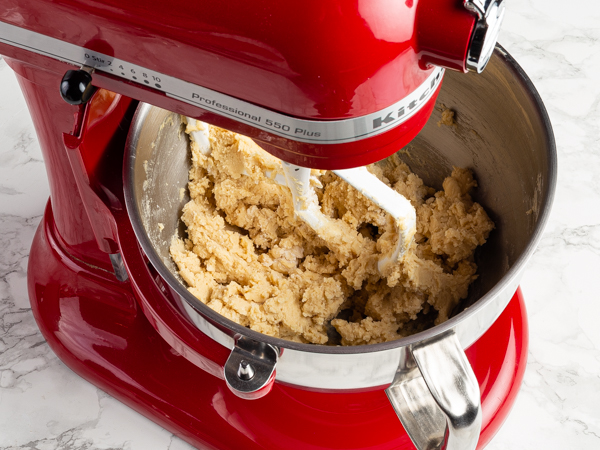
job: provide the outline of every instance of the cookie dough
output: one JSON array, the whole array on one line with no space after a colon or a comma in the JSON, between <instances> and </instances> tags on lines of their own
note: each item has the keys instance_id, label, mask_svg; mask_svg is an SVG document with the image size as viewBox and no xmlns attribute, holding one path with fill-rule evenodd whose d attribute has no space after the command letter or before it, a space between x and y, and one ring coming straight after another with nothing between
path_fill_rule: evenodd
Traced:
<instances>
[{"instance_id":1,"label":"cookie dough","mask_svg":"<svg viewBox=\"0 0 600 450\"><path fill-rule=\"evenodd\" d=\"M455 112L452 110L448 108L443 105L442 104L441 117L440 122L439 120L437 124L439 128L440 126L444 125L450 127L457 127L458 125L455 119Z\"/></svg>"},{"instance_id":2,"label":"cookie dough","mask_svg":"<svg viewBox=\"0 0 600 450\"><path fill-rule=\"evenodd\" d=\"M397 158L388 158L385 164L370 166L369 170L411 201L417 212L417 234L401 261L392 265L383 276L377 269L377 261L395 242L395 230L386 213L331 172L313 170L312 175L322 211L343 227L348 238L344 245L331 246L319 237L303 222L295 217L290 190L272 181L280 162L256 145L251 139L211 126L208 131L213 152L207 157L192 140L192 166L188 184L191 200L184 208L181 219L187 227L188 239L175 238L170 246L171 255L191 293L214 310L237 323L268 335L299 342L334 345L372 344L401 338L447 320L454 307L467 296L469 284L477 277L473 253L487 238L494 225L480 205L472 201L469 193L477 184L469 170L455 168L439 192L427 186Z\"/></svg>"}]
</instances>

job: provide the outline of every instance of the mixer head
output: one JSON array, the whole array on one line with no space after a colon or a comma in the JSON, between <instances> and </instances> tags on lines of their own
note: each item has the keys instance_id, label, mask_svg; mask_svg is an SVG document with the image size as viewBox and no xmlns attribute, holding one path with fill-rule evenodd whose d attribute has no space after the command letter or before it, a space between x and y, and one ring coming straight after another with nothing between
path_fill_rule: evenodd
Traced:
<instances>
[{"instance_id":1,"label":"mixer head","mask_svg":"<svg viewBox=\"0 0 600 450\"><path fill-rule=\"evenodd\" d=\"M330 1L275 2L268 0L255 2L233 1L224 6L216 2L168 2L133 0L125 6L115 0L47 2L16 0L0 16L0 49L5 56L21 57L29 51L44 57L26 57L36 66L45 67L45 56L82 67L84 72L69 73L62 85L65 100L76 103L88 98L90 83L251 137L265 149L285 161L306 167L337 169L361 166L383 159L409 142L421 129L431 113L445 69L482 71L493 49L503 14L503 0L426 0L350 2Z\"/></svg>"}]
</instances>

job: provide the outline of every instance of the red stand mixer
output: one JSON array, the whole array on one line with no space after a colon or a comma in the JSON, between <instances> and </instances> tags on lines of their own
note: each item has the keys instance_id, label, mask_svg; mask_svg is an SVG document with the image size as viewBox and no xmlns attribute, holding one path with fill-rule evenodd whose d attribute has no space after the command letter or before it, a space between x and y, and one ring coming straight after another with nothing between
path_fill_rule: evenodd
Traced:
<instances>
[{"instance_id":1,"label":"red stand mixer","mask_svg":"<svg viewBox=\"0 0 600 450\"><path fill-rule=\"evenodd\" d=\"M32 308L42 333L58 356L75 372L198 448L233 449L318 449L483 448L499 428L514 401L524 373L527 350L527 319L518 283L525 263L533 251L549 212L556 178L556 160L552 130L540 99L520 67L499 47L485 72L479 75L492 55L504 6L501 0L312 1L306 2L185 2L64 0L60 1L4 0L0 20L0 51L16 74L31 112L47 166L52 195L31 249L28 279ZM482 275L461 312L433 329L393 342L348 348L300 344L262 335L223 318L189 294L170 269L141 216L142 184L147 181L142 164L158 135L149 125L162 124L175 112L249 136L266 150L290 164L321 169L344 169L378 162L410 143L414 159L407 162L434 185L452 165L472 166L480 182L482 202L490 209L497 227L480 264ZM436 127L436 98L473 123L472 134ZM155 167L187 173L183 154L160 153ZM170 227L177 232L177 204Z\"/></svg>"}]
</instances>

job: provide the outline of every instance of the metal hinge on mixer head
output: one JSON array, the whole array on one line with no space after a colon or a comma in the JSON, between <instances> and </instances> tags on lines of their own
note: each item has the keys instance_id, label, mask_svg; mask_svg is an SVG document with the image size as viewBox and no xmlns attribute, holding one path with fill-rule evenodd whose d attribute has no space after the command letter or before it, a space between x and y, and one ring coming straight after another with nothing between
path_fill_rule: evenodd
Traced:
<instances>
[{"instance_id":1,"label":"metal hinge on mixer head","mask_svg":"<svg viewBox=\"0 0 600 450\"><path fill-rule=\"evenodd\" d=\"M505 4L503 0L464 0L464 7L475 14L477 18L468 50L466 65L469 70L481 73L487 64L494 50L498 37L505 10Z\"/></svg>"}]
</instances>

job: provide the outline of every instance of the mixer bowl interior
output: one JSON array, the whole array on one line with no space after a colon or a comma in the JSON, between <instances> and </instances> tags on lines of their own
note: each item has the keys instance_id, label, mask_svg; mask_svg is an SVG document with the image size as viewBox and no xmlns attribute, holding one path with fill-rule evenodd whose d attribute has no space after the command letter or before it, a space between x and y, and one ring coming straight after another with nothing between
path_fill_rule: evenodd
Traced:
<instances>
[{"instance_id":1,"label":"mixer bowl interior","mask_svg":"<svg viewBox=\"0 0 600 450\"><path fill-rule=\"evenodd\" d=\"M521 264L532 252L550 208L556 175L554 142L549 121L535 90L518 65L501 48L497 49L483 74L464 74L447 71L435 110L421 133L398 154L427 185L440 189L443 179L451 173L453 166L473 169L478 185L473 198L483 205L496 226L488 241L476 254L479 278L471 287L468 296L454 315L477 302L485 302L489 292L506 281L515 265ZM185 228L179 219L183 207L189 198L186 188L191 161L187 141L179 115L148 105L141 105L128 143L129 149L127 190L136 209L129 212L133 222L140 220L146 235L140 242L154 265L163 264L157 270L170 273L172 279L179 279L176 267L169 254L169 246L174 235L185 237ZM211 315L207 307L193 297L180 280L174 287L180 295L197 310ZM440 125L441 111L447 107L455 112L456 126ZM144 247L144 242L150 242L151 248Z\"/></svg>"}]
</instances>

